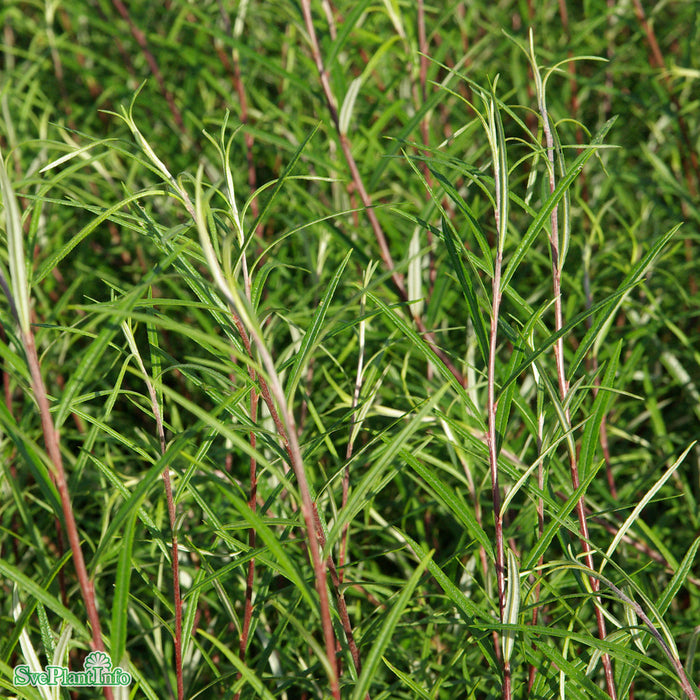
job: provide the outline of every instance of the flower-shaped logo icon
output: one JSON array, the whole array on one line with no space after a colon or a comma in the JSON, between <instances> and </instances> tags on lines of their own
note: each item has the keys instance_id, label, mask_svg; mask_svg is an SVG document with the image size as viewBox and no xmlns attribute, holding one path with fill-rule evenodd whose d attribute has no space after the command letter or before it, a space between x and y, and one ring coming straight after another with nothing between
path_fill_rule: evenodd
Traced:
<instances>
[{"instance_id":1,"label":"flower-shaped logo icon","mask_svg":"<svg viewBox=\"0 0 700 700\"><path fill-rule=\"evenodd\" d=\"M95 669L99 677L104 673L111 673L112 663L110 658L104 651L95 651L87 654L84 664L84 670L89 671Z\"/></svg>"}]
</instances>

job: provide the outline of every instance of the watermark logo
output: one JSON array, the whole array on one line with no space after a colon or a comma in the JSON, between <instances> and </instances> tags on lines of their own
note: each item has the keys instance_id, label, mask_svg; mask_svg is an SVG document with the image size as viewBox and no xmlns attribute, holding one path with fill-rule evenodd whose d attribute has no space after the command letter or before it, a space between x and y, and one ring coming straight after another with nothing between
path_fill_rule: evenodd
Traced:
<instances>
[{"instance_id":1,"label":"watermark logo","mask_svg":"<svg viewBox=\"0 0 700 700\"><path fill-rule=\"evenodd\" d=\"M128 686L132 681L131 675L120 667L112 668L112 661L104 651L93 651L86 656L83 666L84 671L70 671L67 667L49 665L42 671L32 672L28 665L21 665L14 668L13 673L13 685L17 687L28 686L52 686L75 687L98 686Z\"/></svg>"}]
</instances>

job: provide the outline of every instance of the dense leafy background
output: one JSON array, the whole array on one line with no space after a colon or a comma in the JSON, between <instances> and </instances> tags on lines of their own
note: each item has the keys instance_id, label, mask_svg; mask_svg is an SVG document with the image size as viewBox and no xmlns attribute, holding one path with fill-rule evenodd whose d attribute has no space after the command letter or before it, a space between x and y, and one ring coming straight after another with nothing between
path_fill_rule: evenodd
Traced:
<instances>
[{"instance_id":1,"label":"dense leafy background","mask_svg":"<svg viewBox=\"0 0 700 700\"><path fill-rule=\"evenodd\" d=\"M598 565L628 515L698 435L700 376L698 298L698 10L693 2L638 2L451 3L426 6L427 76L421 80L419 17L414 3L345 3L311 8L337 110L362 77L346 134L396 267L389 271L362 206L314 62L300 4L281 1L111 4L105 0L6 2L1 8L0 146L23 216L34 328L89 572L93 575L107 649L115 653L117 619L127 620L124 664L140 680L135 696L166 697L175 689L170 528L159 472L168 464L175 491L185 616L184 684L187 697L329 697L316 592L306 552L299 492L274 422L265 408L251 426L246 351L211 274L182 191L192 199L202 181L202 213L225 273L236 266L241 254L224 176L229 169L245 229L254 313L291 403L310 485L337 562L345 522L350 532L342 585L372 698L500 697L502 672L494 640L498 610L492 547L493 507L486 446L486 367L474 322L488 329L496 227L489 143L474 110L486 114L478 93L494 83L505 131L511 205L504 254L505 268L550 194L536 86L527 53L530 26L541 71L560 64L545 88L566 169L612 116L618 119L568 190L570 238L562 281L565 324L610 295L665 234L683 222L625 298L571 377L573 436L588 461L582 465L591 542ZM573 492L558 405L554 364L551 265L546 229L530 245L503 298L495 381L500 386L535 347L547 349L515 379L512 411L500 423L502 486L510 489L538 458L538 419L546 448L544 493L533 472L506 509L504 535L521 566L521 604L513 667L516 697L604 697L599 649L612 653L620 697L682 697L674 670L659 646L609 589L602 590L611 635L605 648L597 638L592 596L573 559L580 551L574 514L563 505ZM7 694L25 696L11 685L11 668L25 659L18 635L25 629L45 666L62 628L62 604L85 626L84 606L59 525L61 511L43 460L41 424L8 303L1 309L3 362L0 656ZM698 450L694 447L627 530L603 572L649 611L658 610L691 679L698 638L700 572L693 562L700 530ZM162 458L146 382L121 326L127 321L162 404L168 451ZM330 587L344 697L363 697L338 617L335 589ZM585 422L595 415L596 380L615 385L605 417L609 462ZM469 384L465 392L420 340L412 314L419 316ZM250 559L255 560L253 613L242 682L237 661ZM589 327L602 319L603 307L565 333L565 362L570 367ZM72 630L71 663L78 669L91 639L84 628ZM249 510L251 431L257 438L257 509ZM537 501L542 495L551 542L538 551ZM457 261L461 261L478 298L478 315L466 303ZM168 184L143 151L145 141L175 177ZM408 306L389 273L410 276ZM363 363L358 409L353 403L359 357ZM529 627L540 580L539 627ZM125 547L132 547L127 576L118 564ZM13 616L13 589L25 612L18 624ZM131 102L141 144L125 116ZM529 338L524 330L535 312L542 315ZM349 501L342 498L345 468L351 480ZM47 592L40 605L29 581ZM217 149L232 139L228 159ZM528 694L529 668L538 669Z\"/></svg>"}]
</instances>

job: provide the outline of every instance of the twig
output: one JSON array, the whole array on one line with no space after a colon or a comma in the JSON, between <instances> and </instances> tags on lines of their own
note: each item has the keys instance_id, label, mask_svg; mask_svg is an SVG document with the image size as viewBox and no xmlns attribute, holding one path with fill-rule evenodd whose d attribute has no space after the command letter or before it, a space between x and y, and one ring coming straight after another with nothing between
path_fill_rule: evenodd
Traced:
<instances>
[{"instance_id":1,"label":"twig","mask_svg":"<svg viewBox=\"0 0 700 700\"><path fill-rule=\"evenodd\" d=\"M46 389L42 377L32 329L27 332L21 331L21 336L30 371L33 394L38 404L46 448L54 468L51 474L60 496L65 526L72 553L79 584L92 631L92 650L105 652L96 604L93 582L89 578L80 544L80 539L71 502L60 450L60 440L52 419ZM112 688L104 685L103 692L106 700L113 700Z\"/></svg>"},{"instance_id":2,"label":"twig","mask_svg":"<svg viewBox=\"0 0 700 700\"><path fill-rule=\"evenodd\" d=\"M313 501L299 445L295 420L290 410L272 357L257 325L247 311L246 307L237 290L231 287L225 278L216 258L206 227L205 218L202 213L200 170L197 181L196 208L192 208L203 251L214 280L225 299L246 344L246 349L251 353L251 337L267 375L267 381L260 380L261 392L273 415L277 415L275 422L285 445L301 496L301 506L314 573L315 586L319 599L320 611L329 672L329 679L333 700L340 700L340 692L337 661L335 651L335 636L332 624L327 587L326 562L323 558L316 523ZM192 206L187 197L186 202L188 209Z\"/></svg>"},{"instance_id":3,"label":"twig","mask_svg":"<svg viewBox=\"0 0 700 700\"><path fill-rule=\"evenodd\" d=\"M495 382L498 320L501 300L502 247L499 236L492 283L492 303L488 366L487 374L488 380L488 400L487 404L488 420L487 445L488 449L492 491L492 503L494 516L496 545L496 569L499 609L501 623L505 622L506 593L505 588L505 563L503 533L503 514L501 508L501 496L499 482L498 455L496 420ZM509 700L511 696L511 672L509 659L503 658L504 678L502 696L504 700ZM500 230L499 212L501 203L500 178L495 176L496 190L495 216L497 229Z\"/></svg>"},{"instance_id":4,"label":"twig","mask_svg":"<svg viewBox=\"0 0 700 700\"><path fill-rule=\"evenodd\" d=\"M316 65L329 112L338 136L343 153L355 188L358 192L380 250L380 255L403 302L409 301L408 295L403 276L396 268L384 233L375 213L371 199L367 192L352 152L349 136L341 131L337 103L330 86L329 74L325 66L314 27L311 13L310 0L301 0L302 10L311 47L312 56ZM430 348L462 385L466 387L466 378L457 368L444 351L438 346L433 332L428 330L422 318L413 314L413 319Z\"/></svg>"},{"instance_id":5,"label":"twig","mask_svg":"<svg viewBox=\"0 0 700 700\"><path fill-rule=\"evenodd\" d=\"M558 212L558 206L554 206L550 218L551 230L549 239L551 256L555 322L555 332L560 332L563 326L560 246ZM548 166L550 192L554 192L556 186L555 175L554 142L547 109L544 88L535 61L531 34L531 58L538 87L537 94L538 108L541 116L545 138ZM554 352L560 396L564 410L564 416L567 426L571 425L570 411L566 400L569 388L565 367L563 339L561 335L554 345ZM576 504L580 533L580 540L586 564L590 569L594 569L592 551L589 542L588 526L584 506L584 498L582 494ZM608 693L613 700L617 697L611 660L607 653L602 653L602 660ZM575 448L570 445L569 450L570 471L573 491L577 490L580 484L578 460ZM605 621L600 605L595 605L595 612L599 637L603 641L607 635ZM596 595L599 591L599 582L594 577L590 577L591 586Z\"/></svg>"},{"instance_id":6,"label":"twig","mask_svg":"<svg viewBox=\"0 0 700 700\"><path fill-rule=\"evenodd\" d=\"M171 532L171 547L175 625L175 666L178 700L184 700L184 683L182 663L182 601L180 589L179 560L179 552L177 532L176 509L173 496L169 465L165 464L162 473ZM122 326L131 350L140 368L149 395L151 406L154 415L162 456L166 451L166 442L162 415L157 394L154 385L149 376L135 342L133 333L125 321Z\"/></svg>"}]
</instances>

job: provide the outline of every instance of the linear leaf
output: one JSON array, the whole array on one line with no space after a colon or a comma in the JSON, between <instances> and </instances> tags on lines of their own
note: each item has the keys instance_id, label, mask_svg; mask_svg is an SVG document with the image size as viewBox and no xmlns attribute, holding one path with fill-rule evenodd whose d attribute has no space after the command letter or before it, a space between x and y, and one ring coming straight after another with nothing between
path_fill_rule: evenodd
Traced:
<instances>
[{"instance_id":1,"label":"linear leaf","mask_svg":"<svg viewBox=\"0 0 700 700\"><path fill-rule=\"evenodd\" d=\"M433 551L423 557L386 617L378 635L365 659L360 676L354 690L351 700L362 700L368 691L373 677L380 662L383 653L391 640L394 631L404 610L408 603L430 559L432 559Z\"/></svg>"},{"instance_id":2,"label":"linear leaf","mask_svg":"<svg viewBox=\"0 0 700 700\"><path fill-rule=\"evenodd\" d=\"M469 315L473 325L483 362L487 363L489 352L489 344L483 315L479 307L478 301L470 277L465 268L456 246L451 227L443 216L442 225L442 235L451 262L459 281L469 309ZM460 240L460 248L463 245Z\"/></svg>"},{"instance_id":3,"label":"linear leaf","mask_svg":"<svg viewBox=\"0 0 700 700\"><path fill-rule=\"evenodd\" d=\"M686 456L696 443L694 440L670 467L665 471L648 491L635 507L623 524L619 528L613 540L605 553L605 557L601 563L600 571L601 573L607 561L612 555L620 542L634 522L639 516L641 512L655 495L675 472Z\"/></svg>"},{"instance_id":4,"label":"linear leaf","mask_svg":"<svg viewBox=\"0 0 700 700\"><path fill-rule=\"evenodd\" d=\"M69 624L81 633L86 640L90 639L91 635L85 626L76 615L63 605L59 600L38 584L9 563L0 559L0 573L7 579L16 583L20 591L35 598Z\"/></svg>"},{"instance_id":5,"label":"linear leaf","mask_svg":"<svg viewBox=\"0 0 700 700\"><path fill-rule=\"evenodd\" d=\"M461 384L437 356L432 349L423 339L395 310L369 291L367 294L382 311L387 318L405 335L412 341L413 348L417 350L429 361L434 364L442 376L457 393L466 406L469 413L478 419L480 414L469 395Z\"/></svg>"},{"instance_id":6,"label":"linear leaf","mask_svg":"<svg viewBox=\"0 0 700 700\"><path fill-rule=\"evenodd\" d=\"M696 538L683 559L674 575L657 601L656 607L661 615L663 615L675 598L678 591L685 582L686 578L692 569L697 551L700 544L700 537Z\"/></svg>"},{"instance_id":7,"label":"linear leaf","mask_svg":"<svg viewBox=\"0 0 700 700\"><path fill-rule=\"evenodd\" d=\"M308 357L318 342L329 307L345 268L353 252L349 251L345 256L326 288L322 301L317 307L315 311L309 327L305 333L291 369L286 391L287 401L291 404Z\"/></svg>"},{"instance_id":8,"label":"linear leaf","mask_svg":"<svg viewBox=\"0 0 700 700\"><path fill-rule=\"evenodd\" d=\"M617 372L622 346L622 340L614 348L599 386L597 395L593 403L581 440L579 464L584 474L592 463L597 445L601 425L612 399L612 390Z\"/></svg>"},{"instance_id":9,"label":"linear leaf","mask_svg":"<svg viewBox=\"0 0 700 700\"><path fill-rule=\"evenodd\" d=\"M444 386L427 399L415 414L409 415L407 424L397 433L379 450L380 454L373 457L372 465L365 473L358 484L354 486L346 505L339 513L328 536L326 547L332 546L337 540L345 525L352 521L355 516L366 504L366 497L370 490L376 490L382 474L397 454L401 453L403 447L406 442L420 426L424 417L430 413L443 396L448 387Z\"/></svg>"},{"instance_id":10,"label":"linear leaf","mask_svg":"<svg viewBox=\"0 0 700 700\"><path fill-rule=\"evenodd\" d=\"M579 346L569 369L570 376L574 376L580 365L584 360L587 353L594 343L600 343L605 336L604 330L608 327L612 320L616 311L629 291L642 280L649 267L682 225L678 224L660 238L626 276L615 293L609 297L604 308L584 337Z\"/></svg>"},{"instance_id":11,"label":"linear leaf","mask_svg":"<svg viewBox=\"0 0 700 700\"><path fill-rule=\"evenodd\" d=\"M450 487L438 477L435 470L428 467L406 450L401 450L401 456L426 483L433 493L466 528L470 535L483 547L491 561L495 560L493 548L491 541L479 524L473 514L473 504L467 502L459 497L454 488Z\"/></svg>"},{"instance_id":12,"label":"linear leaf","mask_svg":"<svg viewBox=\"0 0 700 700\"><path fill-rule=\"evenodd\" d=\"M121 540L118 547L119 553L116 576L114 583L115 593L112 606L111 647L111 657L114 666L119 666L123 658L126 646L129 596L131 572L133 567L132 554L137 511L133 511L127 520Z\"/></svg>"},{"instance_id":13,"label":"linear leaf","mask_svg":"<svg viewBox=\"0 0 700 700\"><path fill-rule=\"evenodd\" d=\"M592 140L590 145L576 158L568 172L558 183L556 187L537 214L513 254L504 272L502 280L502 288L506 287L532 245L536 237L545 225L550 215L570 186L578 176L586 162L594 155L618 117L613 117L605 123Z\"/></svg>"}]
</instances>

